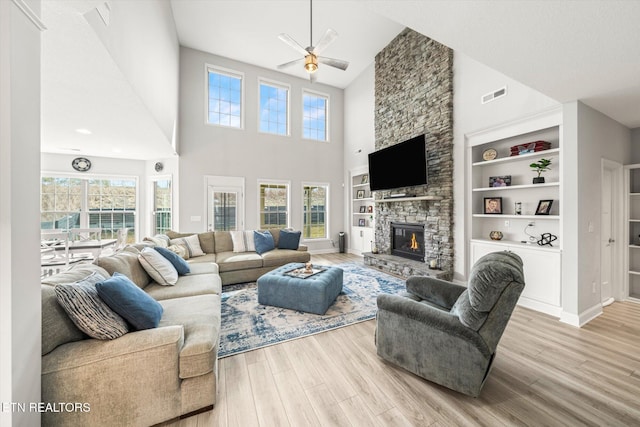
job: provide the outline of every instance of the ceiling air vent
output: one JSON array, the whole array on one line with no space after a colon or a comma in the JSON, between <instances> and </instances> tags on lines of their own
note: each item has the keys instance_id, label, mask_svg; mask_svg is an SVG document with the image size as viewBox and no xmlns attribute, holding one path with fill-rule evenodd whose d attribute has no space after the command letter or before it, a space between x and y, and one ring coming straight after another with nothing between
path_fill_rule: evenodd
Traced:
<instances>
[{"instance_id":1,"label":"ceiling air vent","mask_svg":"<svg viewBox=\"0 0 640 427\"><path fill-rule=\"evenodd\" d=\"M494 91L486 94L481 97L481 104L485 104L490 102L498 98L505 96L507 92L507 88L506 86Z\"/></svg>"}]
</instances>

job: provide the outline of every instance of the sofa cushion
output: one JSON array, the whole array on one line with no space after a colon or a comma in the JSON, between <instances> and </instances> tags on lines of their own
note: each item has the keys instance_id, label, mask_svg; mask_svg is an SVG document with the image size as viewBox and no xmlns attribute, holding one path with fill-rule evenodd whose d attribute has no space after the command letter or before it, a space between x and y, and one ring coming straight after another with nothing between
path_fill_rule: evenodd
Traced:
<instances>
[{"instance_id":1,"label":"sofa cushion","mask_svg":"<svg viewBox=\"0 0 640 427\"><path fill-rule=\"evenodd\" d=\"M70 342L79 341L87 338L87 335L82 332L71 320L57 300L54 286L45 285L41 285L41 298L42 314L41 318L42 328L42 343L41 354L44 356L59 346Z\"/></svg>"},{"instance_id":2,"label":"sofa cushion","mask_svg":"<svg viewBox=\"0 0 640 427\"><path fill-rule=\"evenodd\" d=\"M283 230L275 228L273 229L268 229L267 231L272 235L274 242L274 246L277 247L278 247L279 244L280 232Z\"/></svg>"},{"instance_id":3,"label":"sofa cushion","mask_svg":"<svg viewBox=\"0 0 640 427\"><path fill-rule=\"evenodd\" d=\"M153 248L144 248L138 256L140 263L147 272L158 284L166 286L175 285L178 279L178 273L176 269L170 261Z\"/></svg>"},{"instance_id":4,"label":"sofa cushion","mask_svg":"<svg viewBox=\"0 0 640 427\"><path fill-rule=\"evenodd\" d=\"M147 286L144 291L150 296L157 301L163 300L197 295L216 294L221 294L222 290L222 284L220 276L216 273L191 274L180 277L176 285L172 286L164 286L152 283ZM209 266L212 264L201 264L204 266Z\"/></svg>"},{"instance_id":5,"label":"sofa cushion","mask_svg":"<svg viewBox=\"0 0 640 427\"><path fill-rule=\"evenodd\" d=\"M154 249L171 263L179 275L184 275L190 273L190 268L188 263L180 256L167 248L159 247L155 247Z\"/></svg>"},{"instance_id":6,"label":"sofa cushion","mask_svg":"<svg viewBox=\"0 0 640 427\"><path fill-rule=\"evenodd\" d=\"M111 275L117 272L125 275L135 284L142 289L150 282L150 277L140 263L138 259L139 250L132 247L125 247L122 251L110 256L99 257L93 262L103 268Z\"/></svg>"},{"instance_id":7,"label":"sofa cushion","mask_svg":"<svg viewBox=\"0 0 640 427\"><path fill-rule=\"evenodd\" d=\"M254 231L255 244L256 252L260 255L269 251L273 250L275 247L275 242L272 234L268 231L258 231Z\"/></svg>"},{"instance_id":8,"label":"sofa cushion","mask_svg":"<svg viewBox=\"0 0 640 427\"><path fill-rule=\"evenodd\" d=\"M190 267L196 264L203 263L209 264L218 262L217 261L217 254L205 254L205 255L191 259L190 258L188 262L190 266Z\"/></svg>"},{"instance_id":9,"label":"sofa cushion","mask_svg":"<svg viewBox=\"0 0 640 427\"><path fill-rule=\"evenodd\" d=\"M224 272L231 271L258 268L263 267L263 260L261 256L254 252L236 253L229 251L230 252L217 253L216 256L220 272Z\"/></svg>"},{"instance_id":10,"label":"sofa cushion","mask_svg":"<svg viewBox=\"0 0 640 427\"><path fill-rule=\"evenodd\" d=\"M231 235L229 231L215 231L214 233L216 253L229 252L233 251L233 243Z\"/></svg>"},{"instance_id":11,"label":"sofa cushion","mask_svg":"<svg viewBox=\"0 0 640 427\"><path fill-rule=\"evenodd\" d=\"M213 371L215 367L219 342L221 315L221 304L219 295L201 295L160 301L165 312L159 326L162 327L174 325L182 325L184 332L184 343L180 352L179 365L179 375L181 379L191 378L203 375Z\"/></svg>"},{"instance_id":12,"label":"sofa cushion","mask_svg":"<svg viewBox=\"0 0 640 427\"><path fill-rule=\"evenodd\" d=\"M189 254L189 258L200 256L204 255L204 251L202 250L198 236L194 234L186 237L182 237L170 240L170 245L184 245L187 249Z\"/></svg>"},{"instance_id":13,"label":"sofa cushion","mask_svg":"<svg viewBox=\"0 0 640 427\"><path fill-rule=\"evenodd\" d=\"M55 286L55 292L58 302L62 307L76 326L90 337L102 340L109 340L117 338L127 333L129 329L124 319L115 312L100 298L96 289L96 283L106 280L104 276L94 272L83 280L68 284L62 284Z\"/></svg>"},{"instance_id":14,"label":"sofa cushion","mask_svg":"<svg viewBox=\"0 0 640 427\"><path fill-rule=\"evenodd\" d=\"M278 266L293 262L308 262L310 259L310 252L285 249L276 249L265 253L262 255L264 267L271 267Z\"/></svg>"},{"instance_id":15,"label":"sofa cushion","mask_svg":"<svg viewBox=\"0 0 640 427\"><path fill-rule=\"evenodd\" d=\"M96 272L104 277L109 277L110 273L103 268L95 264L87 262L81 262L79 263L71 264L70 268L60 273L46 277L41 280L42 284L54 286L63 283L72 283L81 280L85 278L94 272Z\"/></svg>"},{"instance_id":16,"label":"sofa cushion","mask_svg":"<svg viewBox=\"0 0 640 427\"><path fill-rule=\"evenodd\" d=\"M205 253L215 253L216 249L216 243L214 237L214 232L210 231L198 233L180 233L170 230L165 233L171 239L175 239L184 237L188 237L192 235L197 235L200 243L200 246Z\"/></svg>"},{"instance_id":17,"label":"sofa cushion","mask_svg":"<svg viewBox=\"0 0 640 427\"><path fill-rule=\"evenodd\" d=\"M278 245L276 246L280 249L286 249L297 250L300 241L301 235L301 231L297 231L281 230L280 232Z\"/></svg>"},{"instance_id":18,"label":"sofa cushion","mask_svg":"<svg viewBox=\"0 0 640 427\"><path fill-rule=\"evenodd\" d=\"M199 262L200 257L197 262L189 263L190 271L189 275L208 274L219 274L219 269L218 265L214 262ZM204 256L207 257L215 254L208 254Z\"/></svg>"},{"instance_id":19,"label":"sofa cushion","mask_svg":"<svg viewBox=\"0 0 640 427\"><path fill-rule=\"evenodd\" d=\"M125 319L137 330L149 329L157 327L163 311L162 306L128 279L128 277L116 272L112 278L103 281L96 284L99 296L106 302L108 306Z\"/></svg>"},{"instance_id":20,"label":"sofa cushion","mask_svg":"<svg viewBox=\"0 0 640 427\"><path fill-rule=\"evenodd\" d=\"M255 252L254 230L235 230L230 232L233 243L233 252L239 253L244 252Z\"/></svg>"}]
</instances>

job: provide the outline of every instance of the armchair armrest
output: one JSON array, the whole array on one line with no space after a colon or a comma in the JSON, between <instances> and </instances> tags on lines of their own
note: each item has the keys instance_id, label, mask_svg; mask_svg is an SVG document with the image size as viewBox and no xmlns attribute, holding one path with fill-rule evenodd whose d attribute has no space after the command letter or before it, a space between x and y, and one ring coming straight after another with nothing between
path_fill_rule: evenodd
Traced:
<instances>
[{"instance_id":1,"label":"armchair armrest","mask_svg":"<svg viewBox=\"0 0 640 427\"><path fill-rule=\"evenodd\" d=\"M426 276L412 276L407 279L406 284L407 291L418 296L423 299L442 307L450 310L466 287L458 285L448 281Z\"/></svg>"},{"instance_id":2,"label":"armchair armrest","mask_svg":"<svg viewBox=\"0 0 640 427\"><path fill-rule=\"evenodd\" d=\"M445 311L437 309L409 298L403 297L398 295L382 294L377 296L377 302L378 310L384 310L418 322L424 325L425 329L432 329L437 330L446 335L469 342L481 353L487 357L490 357L491 352L482 338L477 332L465 326L459 321L458 317Z\"/></svg>"}]
</instances>

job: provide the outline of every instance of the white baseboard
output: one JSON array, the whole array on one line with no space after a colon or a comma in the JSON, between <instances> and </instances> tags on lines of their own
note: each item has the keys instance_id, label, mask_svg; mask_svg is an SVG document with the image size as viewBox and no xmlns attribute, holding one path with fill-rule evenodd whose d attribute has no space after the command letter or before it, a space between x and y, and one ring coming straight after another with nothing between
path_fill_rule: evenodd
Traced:
<instances>
[{"instance_id":1,"label":"white baseboard","mask_svg":"<svg viewBox=\"0 0 640 427\"><path fill-rule=\"evenodd\" d=\"M599 303L577 315L572 313L562 312L560 317L560 321L577 327L581 327L602 314L603 314L602 305L603 304Z\"/></svg>"},{"instance_id":2,"label":"white baseboard","mask_svg":"<svg viewBox=\"0 0 640 427\"><path fill-rule=\"evenodd\" d=\"M518 301L518 305L530 309L537 311L556 317L560 318L562 310L561 307L556 306L546 303L541 302L521 296Z\"/></svg>"}]
</instances>

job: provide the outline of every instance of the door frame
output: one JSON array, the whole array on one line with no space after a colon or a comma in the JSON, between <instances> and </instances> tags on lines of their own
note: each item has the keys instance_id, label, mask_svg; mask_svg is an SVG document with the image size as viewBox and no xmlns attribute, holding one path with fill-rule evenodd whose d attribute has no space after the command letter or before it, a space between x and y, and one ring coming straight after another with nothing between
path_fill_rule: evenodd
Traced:
<instances>
[{"instance_id":1,"label":"door frame","mask_svg":"<svg viewBox=\"0 0 640 427\"><path fill-rule=\"evenodd\" d=\"M624 166L618 162L603 158L601 164L601 191L605 191L603 184L604 169L611 172L611 200L612 238L616 241L612 243L611 272L611 294L615 301L620 301L625 299L623 294L624 288L624 252L623 242L625 241L623 224L625 219L624 208L624 193L625 189L624 180ZM600 280L600 284L602 281L602 247L600 247ZM600 218L602 218L602 207L600 207ZM600 302L603 296L600 294Z\"/></svg>"},{"instance_id":2,"label":"door frame","mask_svg":"<svg viewBox=\"0 0 640 427\"><path fill-rule=\"evenodd\" d=\"M209 230L209 220L208 216L209 202L209 189L212 187L222 190L240 189L237 211L238 224L236 226L238 230L244 230L245 220L245 177L214 176L208 175L205 176L204 195L204 222L205 230Z\"/></svg>"}]
</instances>

